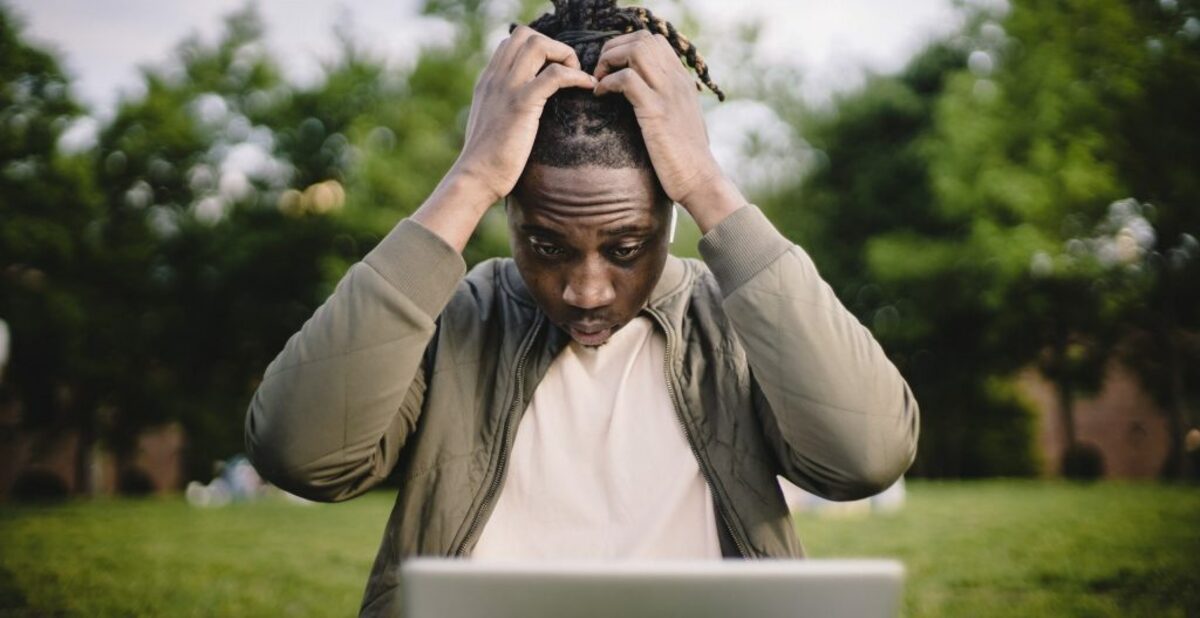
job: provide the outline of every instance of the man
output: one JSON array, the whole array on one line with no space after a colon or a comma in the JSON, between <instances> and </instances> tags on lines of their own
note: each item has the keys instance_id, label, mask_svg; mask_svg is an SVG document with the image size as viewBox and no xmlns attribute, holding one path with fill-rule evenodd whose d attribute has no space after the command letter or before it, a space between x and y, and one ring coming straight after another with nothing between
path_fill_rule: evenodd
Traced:
<instances>
[{"instance_id":1,"label":"man","mask_svg":"<svg viewBox=\"0 0 1200 618\"><path fill-rule=\"evenodd\" d=\"M611 0L555 0L556 12L515 30L498 48L477 84L461 156L426 202L347 273L334 292L268 367L246 417L247 453L264 476L292 493L323 501L349 500L393 474L401 487L362 603L364 616L396 613L399 561L413 554L490 557L795 557L803 554L776 480L778 474L822 497L853 500L879 492L897 479L913 461L918 433L918 408L906 383L865 328L838 301L801 248L787 241L723 174L710 152L694 82L679 58L685 58L715 91L694 48L669 25L640 7L618 9ZM483 262L466 275L461 252L489 205L505 197L514 258ZM700 227L703 262L669 257L673 202L684 207Z\"/></svg>"}]
</instances>

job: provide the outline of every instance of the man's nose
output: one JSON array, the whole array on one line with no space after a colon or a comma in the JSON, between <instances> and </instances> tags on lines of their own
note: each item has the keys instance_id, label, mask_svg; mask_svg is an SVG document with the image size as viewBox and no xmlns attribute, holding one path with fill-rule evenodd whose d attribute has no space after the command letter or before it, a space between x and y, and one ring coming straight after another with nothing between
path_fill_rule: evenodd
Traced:
<instances>
[{"instance_id":1,"label":"man's nose","mask_svg":"<svg viewBox=\"0 0 1200 618\"><path fill-rule=\"evenodd\" d=\"M572 306L587 310L603 307L612 303L615 299L615 290L600 260L590 259L571 272L562 295L563 301Z\"/></svg>"}]
</instances>

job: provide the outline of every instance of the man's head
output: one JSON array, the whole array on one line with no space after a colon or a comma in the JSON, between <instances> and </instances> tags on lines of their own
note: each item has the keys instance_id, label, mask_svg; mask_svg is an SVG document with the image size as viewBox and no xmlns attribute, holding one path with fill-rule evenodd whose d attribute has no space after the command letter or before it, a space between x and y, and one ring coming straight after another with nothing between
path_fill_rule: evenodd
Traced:
<instances>
[{"instance_id":1,"label":"man's head","mask_svg":"<svg viewBox=\"0 0 1200 618\"><path fill-rule=\"evenodd\" d=\"M668 254L672 204L656 178L631 104L622 95L594 96L589 90L561 90L547 101L527 167L507 201L513 257L529 290L549 319L583 345L600 345L641 310L662 273ZM584 71L593 72L605 41L616 34L642 29L663 34L710 88L722 96L708 76L706 68L691 43L666 22L641 7L617 7L614 0L553 0L556 11L531 22L532 29L573 46Z\"/></svg>"}]
</instances>

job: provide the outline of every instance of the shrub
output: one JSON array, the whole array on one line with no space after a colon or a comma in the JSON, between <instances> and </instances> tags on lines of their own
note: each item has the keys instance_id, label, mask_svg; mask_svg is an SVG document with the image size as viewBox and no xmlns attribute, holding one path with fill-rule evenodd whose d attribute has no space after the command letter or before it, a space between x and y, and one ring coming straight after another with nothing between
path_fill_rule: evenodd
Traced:
<instances>
[{"instance_id":1,"label":"shrub","mask_svg":"<svg viewBox=\"0 0 1200 618\"><path fill-rule=\"evenodd\" d=\"M1062 459L1062 474L1067 478L1079 480L1096 480L1104 475L1104 459L1102 454L1096 446L1085 443L1076 443L1066 450Z\"/></svg>"},{"instance_id":2,"label":"shrub","mask_svg":"<svg viewBox=\"0 0 1200 618\"><path fill-rule=\"evenodd\" d=\"M57 501L66 499L69 492L65 480L55 473L45 469L34 468L25 471L17 478L12 489L12 497L17 500L24 501Z\"/></svg>"},{"instance_id":3,"label":"shrub","mask_svg":"<svg viewBox=\"0 0 1200 618\"><path fill-rule=\"evenodd\" d=\"M128 467L121 472L118 478L118 489L121 494L135 496L144 496L154 493L155 487L153 480L142 470L136 467Z\"/></svg>"}]
</instances>

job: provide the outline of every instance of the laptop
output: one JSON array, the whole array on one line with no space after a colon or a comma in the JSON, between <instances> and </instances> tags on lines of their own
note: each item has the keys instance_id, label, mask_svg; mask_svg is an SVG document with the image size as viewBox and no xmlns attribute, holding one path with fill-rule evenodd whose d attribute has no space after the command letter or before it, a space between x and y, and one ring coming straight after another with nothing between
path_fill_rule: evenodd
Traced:
<instances>
[{"instance_id":1,"label":"laptop","mask_svg":"<svg viewBox=\"0 0 1200 618\"><path fill-rule=\"evenodd\" d=\"M586 618L618 616L628 618L679 616L688 618L749 617L774 618L824 617L889 618L897 615L904 574L903 564L893 560L812 560L632 561L560 561L514 562L455 559L416 558L402 564L402 595L406 618Z\"/></svg>"}]
</instances>

